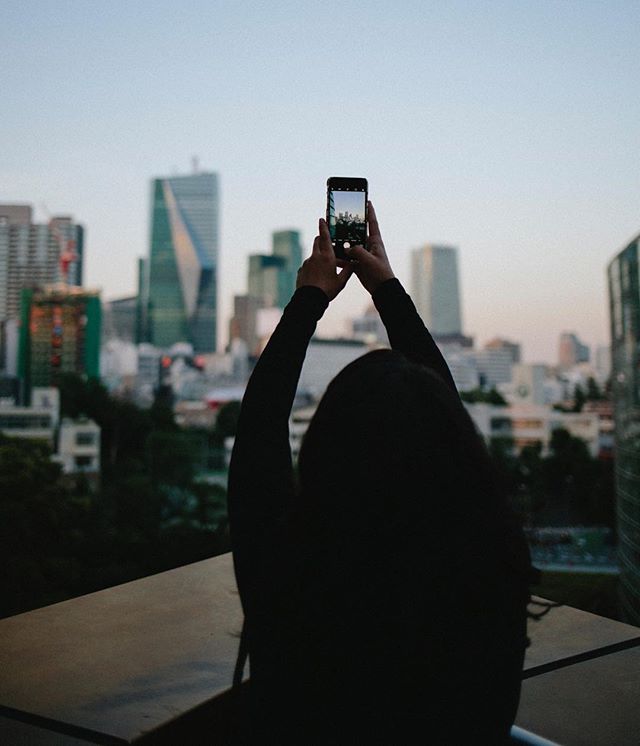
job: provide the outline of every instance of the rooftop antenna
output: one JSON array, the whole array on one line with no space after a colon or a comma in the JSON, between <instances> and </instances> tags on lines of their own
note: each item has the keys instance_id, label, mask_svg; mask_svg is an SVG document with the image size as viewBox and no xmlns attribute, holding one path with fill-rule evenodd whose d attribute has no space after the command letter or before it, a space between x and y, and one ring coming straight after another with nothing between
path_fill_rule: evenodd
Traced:
<instances>
[{"instance_id":1,"label":"rooftop antenna","mask_svg":"<svg viewBox=\"0 0 640 746\"><path fill-rule=\"evenodd\" d=\"M197 174L199 171L199 159L197 155L193 155L191 161L192 159L192 168L193 174Z\"/></svg>"}]
</instances>

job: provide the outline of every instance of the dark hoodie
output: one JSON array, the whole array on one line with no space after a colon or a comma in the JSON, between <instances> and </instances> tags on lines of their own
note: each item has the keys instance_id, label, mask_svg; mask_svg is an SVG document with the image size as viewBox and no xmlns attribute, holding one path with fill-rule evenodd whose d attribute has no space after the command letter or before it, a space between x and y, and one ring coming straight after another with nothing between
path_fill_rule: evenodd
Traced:
<instances>
[{"instance_id":1,"label":"dark hoodie","mask_svg":"<svg viewBox=\"0 0 640 746\"><path fill-rule=\"evenodd\" d=\"M486 450L460 400L447 365L399 281L385 281L372 296L394 349L371 352L346 367L330 384L308 428L299 457L299 480L294 480L288 436L288 420L308 342L328 304L327 296L315 286L297 290L256 366L245 392L229 474L229 509L236 576L245 615L243 641L250 658L249 704L243 715L246 739L251 743L298 744L497 744L505 742L516 714L526 638L526 610L530 564L526 542L494 477Z\"/></svg>"}]
</instances>

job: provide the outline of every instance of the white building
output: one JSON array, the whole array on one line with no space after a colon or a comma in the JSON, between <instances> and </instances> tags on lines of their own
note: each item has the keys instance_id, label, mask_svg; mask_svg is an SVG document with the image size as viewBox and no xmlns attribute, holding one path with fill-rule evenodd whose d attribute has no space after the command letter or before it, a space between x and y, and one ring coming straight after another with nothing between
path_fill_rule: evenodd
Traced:
<instances>
[{"instance_id":1,"label":"white building","mask_svg":"<svg viewBox=\"0 0 640 746\"><path fill-rule=\"evenodd\" d=\"M56 388L34 388L32 394L32 405L28 407L15 405L12 401L0 401L0 431L6 436L41 440L46 442L54 449L59 418L60 399L59 392Z\"/></svg>"},{"instance_id":2,"label":"white building","mask_svg":"<svg viewBox=\"0 0 640 746\"><path fill-rule=\"evenodd\" d=\"M543 405L522 404L505 407L482 403L464 404L481 434L488 442L494 438L512 438L515 450L519 451L525 446L540 443L544 454L548 453L552 433L558 429L566 429L572 436L580 438L585 441L592 456L596 457L600 449L600 419L598 414L594 412L568 413L560 412Z\"/></svg>"},{"instance_id":3,"label":"white building","mask_svg":"<svg viewBox=\"0 0 640 746\"><path fill-rule=\"evenodd\" d=\"M501 384L508 383L512 381L513 357L513 353L510 349L502 348L486 348L473 352L482 388L494 388Z\"/></svg>"},{"instance_id":4,"label":"white building","mask_svg":"<svg viewBox=\"0 0 640 746\"><path fill-rule=\"evenodd\" d=\"M361 316L355 317L351 320L351 327L349 332L353 338L371 344L379 344L388 347L390 346L388 336L386 330L378 312L374 305L370 304Z\"/></svg>"},{"instance_id":5,"label":"white building","mask_svg":"<svg viewBox=\"0 0 640 746\"><path fill-rule=\"evenodd\" d=\"M82 473L88 476L97 477L100 471L100 427L93 421L87 418L75 420L64 418L59 429L58 440L58 448L53 460L60 463L65 474L77 474Z\"/></svg>"},{"instance_id":6,"label":"white building","mask_svg":"<svg viewBox=\"0 0 640 746\"><path fill-rule=\"evenodd\" d=\"M439 348L449 368L457 389L460 391L467 391L475 389L480 386L480 377L474 353L473 351L456 344L452 345L440 344Z\"/></svg>"},{"instance_id":7,"label":"white building","mask_svg":"<svg viewBox=\"0 0 640 746\"><path fill-rule=\"evenodd\" d=\"M422 319L433 336L440 336L462 334L462 325L457 255L457 249L453 247L431 245L427 244L411 252L411 296Z\"/></svg>"},{"instance_id":8,"label":"white building","mask_svg":"<svg viewBox=\"0 0 640 746\"><path fill-rule=\"evenodd\" d=\"M45 441L52 448L52 460L61 464L64 473L69 475L82 473L97 478L100 471L100 427L94 422L86 418L76 420L64 419L60 423L60 394L57 388L41 388L35 387L32 392L32 402L30 407L20 406L4 401L0 401L0 432L7 436Z\"/></svg>"},{"instance_id":9,"label":"white building","mask_svg":"<svg viewBox=\"0 0 640 746\"><path fill-rule=\"evenodd\" d=\"M517 364L512 366L512 374L510 386L500 386L500 391L511 404L518 405L543 405L548 403L546 386L547 380L547 367L542 364Z\"/></svg>"},{"instance_id":10,"label":"white building","mask_svg":"<svg viewBox=\"0 0 640 746\"><path fill-rule=\"evenodd\" d=\"M330 339L313 338L310 342L302 369L299 383L298 391L306 391L314 398L319 399L332 379L348 364L369 351L369 347L364 342L356 340Z\"/></svg>"}]
</instances>

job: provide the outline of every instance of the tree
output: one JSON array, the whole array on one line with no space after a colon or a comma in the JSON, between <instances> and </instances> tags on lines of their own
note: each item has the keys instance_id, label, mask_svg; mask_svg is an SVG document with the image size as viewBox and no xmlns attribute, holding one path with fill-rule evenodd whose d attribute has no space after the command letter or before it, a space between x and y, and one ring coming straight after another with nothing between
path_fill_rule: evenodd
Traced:
<instances>
[{"instance_id":1,"label":"tree","mask_svg":"<svg viewBox=\"0 0 640 746\"><path fill-rule=\"evenodd\" d=\"M600 401L606 398L603 392L596 381L593 377L589 377L587 381L587 385L586 398L589 401Z\"/></svg>"},{"instance_id":2,"label":"tree","mask_svg":"<svg viewBox=\"0 0 640 746\"><path fill-rule=\"evenodd\" d=\"M585 392L581 386L577 384L574 390L574 402L573 406L572 411L577 413L581 412L585 403L587 399Z\"/></svg>"},{"instance_id":3,"label":"tree","mask_svg":"<svg viewBox=\"0 0 640 746\"><path fill-rule=\"evenodd\" d=\"M90 496L71 493L62 483L60 465L51 461L51 451L48 445L41 441L13 438L0 435L0 565L2 569L0 596L0 614L5 615L64 598L75 589L82 569L77 557L90 517Z\"/></svg>"},{"instance_id":4,"label":"tree","mask_svg":"<svg viewBox=\"0 0 640 746\"><path fill-rule=\"evenodd\" d=\"M485 403L492 404L496 406L507 406L507 402L494 386L488 391L481 388L477 388L467 391L460 392L460 396L463 401L469 403Z\"/></svg>"}]
</instances>

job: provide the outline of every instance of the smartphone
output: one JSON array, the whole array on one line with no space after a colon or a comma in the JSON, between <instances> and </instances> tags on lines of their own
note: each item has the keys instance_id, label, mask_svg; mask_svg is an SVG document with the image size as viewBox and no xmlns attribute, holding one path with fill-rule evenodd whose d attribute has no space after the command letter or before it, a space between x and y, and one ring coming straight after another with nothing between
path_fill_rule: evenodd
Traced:
<instances>
[{"instance_id":1,"label":"smartphone","mask_svg":"<svg viewBox=\"0 0 640 746\"><path fill-rule=\"evenodd\" d=\"M366 248L367 230L367 218L368 186L366 178L344 177L330 177L327 181L327 206L326 217L336 258L346 259L345 249L353 246L360 245Z\"/></svg>"}]
</instances>

